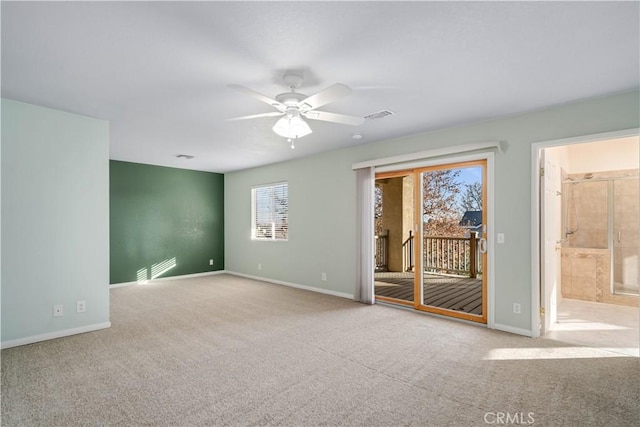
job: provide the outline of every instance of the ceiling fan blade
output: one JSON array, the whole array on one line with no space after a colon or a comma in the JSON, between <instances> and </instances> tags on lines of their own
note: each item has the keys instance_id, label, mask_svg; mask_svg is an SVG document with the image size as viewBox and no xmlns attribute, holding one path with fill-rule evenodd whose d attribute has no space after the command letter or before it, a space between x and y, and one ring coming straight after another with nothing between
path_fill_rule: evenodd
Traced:
<instances>
[{"instance_id":1,"label":"ceiling fan blade","mask_svg":"<svg viewBox=\"0 0 640 427\"><path fill-rule=\"evenodd\" d=\"M251 96L263 102L268 104L281 111L285 111L287 107L283 104L274 99L270 98L267 96L259 93L253 90L243 86L234 84L230 84L228 87L235 90L242 92Z\"/></svg>"},{"instance_id":2,"label":"ceiling fan blade","mask_svg":"<svg viewBox=\"0 0 640 427\"><path fill-rule=\"evenodd\" d=\"M281 112L271 112L269 113L264 113L252 115L238 117L226 119L226 121L236 121L250 119L266 117L270 117L281 116L285 113Z\"/></svg>"},{"instance_id":3,"label":"ceiling fan blade","mask_svg":"<svg viewBox=\"0 0 640 427\"><path fill-rule=\"evenodd\" d=\"M314 110L312 111L302 112L303 116L309 119L316 120L324 121L356 126L361 124L366 120L362 117L359 117L347 115L328 112Z\"/></svg>"},{"instance_id":4,"label":"ceiling fan blade","mask_svg":"<svg viewBox=\"0 0 640 427\"><path fill-rule=\"evenodd\" d=\"M331 86L315 94L308 97L300 102L299 106L301 110L306 111L313 110L350 94L352 90L348 87L339 83Z\"/></svg>"}]
</instances>

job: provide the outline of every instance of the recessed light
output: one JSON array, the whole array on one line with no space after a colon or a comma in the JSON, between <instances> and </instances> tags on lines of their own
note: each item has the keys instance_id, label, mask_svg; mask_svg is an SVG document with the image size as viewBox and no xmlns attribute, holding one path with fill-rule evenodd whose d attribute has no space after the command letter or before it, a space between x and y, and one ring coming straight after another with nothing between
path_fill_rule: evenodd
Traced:
<instances>
[{"instance_id":1,"label":"recessed light","mask_svg":"<svg viewBox=\"0 0 640 427\"><path fill-rule=\"evenodd\" d=\"M175 157L183 159L193 159L194 157L195 156L184 154L179 154L175 155Z\"/></svg>"},{"instance_id":2,"label":"recessed light","mask_svg":"<svg viewBox=\"0 0 640 427\"><path fill-rule=\"evenodd\" d=\"M352 139L359 140L363 138L365 136L361 133L355 133L353 134L352 135Z\"/></svg>"}]
</instances>

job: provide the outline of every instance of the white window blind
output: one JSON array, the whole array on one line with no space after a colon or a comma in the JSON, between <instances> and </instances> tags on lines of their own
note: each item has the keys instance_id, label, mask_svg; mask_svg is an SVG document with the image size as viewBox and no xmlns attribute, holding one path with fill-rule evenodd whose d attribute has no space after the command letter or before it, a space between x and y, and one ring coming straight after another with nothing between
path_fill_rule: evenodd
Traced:
<instances>
[{"instance_id":1,"label":"white window blind","mask_svg":"<svg viewBox=\"0 0 640 427\"><path fill-rule=\"evenodd\" d=\"M279 183L271 185L252 188L252 239L257 240L288 240L288 183Z\"/></svg>"}]
</instances>

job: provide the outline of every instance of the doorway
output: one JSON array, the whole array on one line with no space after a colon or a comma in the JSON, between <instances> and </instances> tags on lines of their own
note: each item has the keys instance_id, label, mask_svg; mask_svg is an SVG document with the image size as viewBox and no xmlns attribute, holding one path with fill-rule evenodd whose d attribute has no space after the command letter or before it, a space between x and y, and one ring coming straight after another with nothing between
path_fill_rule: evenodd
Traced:
<instances>
[{"instance_id":1,"label":"doorway","mask_svg":"<svg viewBox=\"0 0 640 427\"><path fill-rule=\"evenodd\" d=\"M418 310L487 324L487 279L488 275L487 252L487 222L488 214L487 191L487 159L448 163L376 174L375 207L375 300L412 307Z\"/></svg>"},{"instance_id":2,"label":"doorway","mask_svg":"<svg viewBox=\"0 0 640 427\"><path fill-rule=\"evenodd\" d=\"M538 148L540 170L539 183L540 230L539 239L539 280L539 334L571 343L609 349L626 354L639 355L640 319L638 283L640 244L639 225L640 221L639 136L615 134L605 138L561 141Z\"/></svg>"}]
</instances>

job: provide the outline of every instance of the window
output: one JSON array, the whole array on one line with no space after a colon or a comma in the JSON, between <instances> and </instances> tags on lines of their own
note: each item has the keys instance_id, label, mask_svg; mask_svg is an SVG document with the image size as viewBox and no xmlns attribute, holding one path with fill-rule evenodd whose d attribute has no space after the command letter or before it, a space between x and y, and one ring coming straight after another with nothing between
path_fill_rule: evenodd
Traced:
<instances>
[{"instance_id":1,"label":"window","mask_svg":"<svg viewBox=\"0 0 640 427\"><path fill-rule=\"evenodd\" d=\"M288 185L286 182L265 186L257 187L252 189L252 233L251 238L254 240L288 240Z\"/></svg>"}]
</instances>

